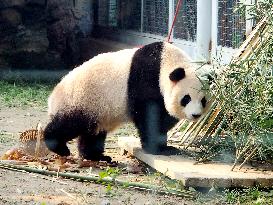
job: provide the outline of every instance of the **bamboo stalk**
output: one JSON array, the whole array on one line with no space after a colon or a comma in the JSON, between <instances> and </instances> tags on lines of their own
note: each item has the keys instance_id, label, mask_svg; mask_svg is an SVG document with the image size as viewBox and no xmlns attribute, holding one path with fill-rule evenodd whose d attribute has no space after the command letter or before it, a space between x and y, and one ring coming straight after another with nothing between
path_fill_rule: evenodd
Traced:
<instances>
[{"instance_id":1,"label":"bamboo stalk","mask_svg":"<svg viewBox=\"0 0 273 205\"><path fill-rule=\"evenodd\" d=\"M251 153L247 156L243 162L239 167L239 171L247 161L251 159L258 149L260 147L258 146L254 148Z\"/></svg>"},{"instance_id":2,"label":"bamboo stalk","mask_svg":"<svg viewBox=\"0 0 273 205\"><path fill-rule=\"evenodd\" d=\"M195 125L195 122L191 122L184 131L181 135L180 145L182 145L186 140L187 142L187 140L190 135L189 136L190 130L192 130Z\"/></svg>"},{"instance_id":3,"label":"bamboo stalk","mask_svg":"<svg viewBox=\"0 0 273 205\"><path fill-rule=\"evenodd\" d=\"M183 138L188 131L189 130L193 127L194 123L195 122L184 120L183 119L183 123L180 124L180 128L179 126L177 130L176 131L176 133L174 130L168 140L172 142L180 142L179 144L181 144L181 140L182 142ZM177 132L181 132L180 131L185 125L185 128L181 134L179 134L179 136L175 139L173 139L174 137Z\"/></svg>"},{"instance_id":4,"label":"bamboo stalk","mask_svg":"<svg viewBox=\"0 0 273 205\"><path fill-rule=\"evenodd\" d=\"M215 137L216 137L221 133L222 129L226 122L226 119L225 118L221 119L221 120L217 128L212 136Z\"/></svg>"},{"instance_id":5,"label":"bamboo stalk","mask_svg":"<svg viewBox=\"0 0 273 205\"><path fill-rule=\"evenodd\" d=\"M42 127L41 123L38 123L37 128L36 128L38 131L36 143L35 148L35 153L34 151L35 155L34 155L37 159L40 155L41 141L41 140L43 133Z\"/></svg>"},{"instance_id":6,"label":"bamboo stalk","mask_svg":"<svg viewBox=\"0 0 273 205\"><path fill-rule=\"evenodd\" d=\"M210 115L210 113L213 111L214 101L208 110L207 110L206 114L203 115L202 118L197 121L197 122L190 124L189 125L185 130L181 136L182 140L181 139L180 145L183 145L191 136L191 134L198 126L204 119L205 118Z\"/></svg>"},{"instance_id":7,"label":"bamboo stalk","mask_svg":"<svg viewBox=\"0 0 273 205\"><path fill-rule=\"evenodd\" d=\"M222 110L220 109L220 105L217 105L217 108L215 105L215 109L214 107L212 114L211 112L211 116L208 119L206 126L205 124L203 131L202 129L203 137L205 137L210 134L211 136L212 134L216 128L219 123L219 122L222 117Z\"/></svg>"},{"instance_id":8,"label":"bamboo stalk","mask_svg":"<svg viewBox=\"0 0 273 205\"><path fill-rule=\"evenodd\" d=\"M214 107L217 105L215 104L217 103L213 102L210 108L207 113L202 119L197 122L199 122L197 125L196 123L194 127L192 127L191 132L192 133L194 134L191 137L190 141L185 148L187 149L195 140L200 132L201 130L205 125L206 124L213 113L214 111ZM185 140L181 142L181 144L185 142ZM187 140L189 137L188 135L188 137Z\"/></svg>"},{"instance_id":9,"label":"bamboo stalk","mask_svg":"<svg viewBox=\"0 0 273 205\"><path fill-rule=\"evenodd\" d=\"M226 123L226 119L223 116L222 106L223 106L222 102L218 102L214 101L215 107L211 107L204 117L199 119L193 126L188 126L181 136L181 140L180 144L183 145L187 142L186 148L193 144L197 138L211 136L215 136L220 133ZM237 66L247 66L247 68L251 68L253 63L255 65L255 59L260 55L263 48L264 43L269 42L271 35L269 31L268 20L269 19L265 18L259 22L255 28L250 34L247 39L243 43L238 50L238 52L234 55L230 65ZM238 97L242 92L242 85L238 85L233 89L237 90L233 93ZM234 168L240 156L235 160L233 168ZM251 72L251 69L248 69L247 72ZM243 154L242 150L239 154ZM270 75L268 79L272 78Z\"/></svg>"},{"instance_id":10,"label":"bamboo stalk","mask_svg":"<svg viewBox=\"0 0 273 205\"><path fill-rule=\"evenodd\" d=\"M258 23L254 29L249 35L246 41L245 40L241 46L240 46L238 50L234 56L232 61L239 61L243 59L240 57L247 56L252 53L247 53L247 50L249 46L250 46L253 41L253 39L259 37L260 34L259 31L264 31L264 30L266 27L267 18L264 18L263 20Z\"/></svg>"},{"instance_id":11,"label":"bamboo stalk","mask_svg":"<svg viewBox=\"0 0 273 205\"><path fill-rule=\"evenodd\" d=\"M50 176L57 176L80 181L89 181L97 183L108 183L121 186L124 187L134 188L139 190L143 190L150 191L150 190L155 191L159 194L167 194L188 198L195 198L195 193L191 191L185 190L180 190L169 188L163 188L159 186L155 185L148 184L136 182L131 182L117 179L109 177L100 178L98 175L88 176L84 176L76 174L70 173L58 172L45 170L22 166L12 165L14 164L8 164L0 162L0 168L5 169L13 170L14 171L25 171L27 172Z\"/></svg>"},{"instance_id":12,"label":"bamboo stalk","mask_svg":"<svg viewBox=\"0 0 273 205\"><path fill-rule=\"evenodd\" d=\"M173 139L176 133L181 131L182 127L183 127L187 124L189 124L185 127L187 128L190 123L190 122L185 119L184 119L180 121L167 133L168 135L168 139L171 141L179 141L181 140L179 136L179 139L175 138L177 139Z\"/></svg>"},{"instance_id":13,"label":"bamboo stalk","mask_svg":"<svg viewBox=\"0 0 273 205\"><path fill-rule=\"evenodd\" d=\"M216 115L212 115L212 117L211 116L207 125L203 131L203 136L205 137L209 135L212 135L214 131L219 123L218 119L222 114L220 110L218 114L214 119L213 116L214 116ZM217 117L218 115L219 117Z\"/></svg>"},{"instance_id":14,"label":"bamboo stalk","mask_svg":"<svg viewBox=\"0 0 273 205\"><path fill-rule=\"evenodd\" d=\"M248 139L248 142L247 142L245 147L244 148L238 155L236 158L234 163L231 169L231 171L233 171L237 163L243 155L244 154L245 154L251 145L248 143L250 143L250 139Z\"/></svg>"}]
</instances>

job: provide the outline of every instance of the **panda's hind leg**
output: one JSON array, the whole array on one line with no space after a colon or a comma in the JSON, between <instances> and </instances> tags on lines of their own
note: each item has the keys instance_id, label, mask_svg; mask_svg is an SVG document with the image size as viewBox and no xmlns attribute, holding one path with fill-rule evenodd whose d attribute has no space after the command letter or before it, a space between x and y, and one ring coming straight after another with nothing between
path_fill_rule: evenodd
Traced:
<instances>
[{"instance_id":1,"label":"panda's hind leg","mask_svg":"<svg viewBox=\"0 0 273 205\"><path fill-rule=\"evenodd\" d=\"M80 122L79 124L81 112L77 112L71 111L72 112L61 113L57 113L46 126L44 132L44 139L46 144L49 149L50 150L61 156L66 156L70 155L70 152L66 144L69 141L77 137L79 133L82 128Z\"/></svg>"},{"instance_id":2,"label":"panda's hind leg","mask_svg":"<svg viewBox=\"0 0 273 205\"><path fill-rule=\"evenodd\" d=\"M89 132L81 135L78 140L78 149L80 154L84 159L98 161L104 161L111 162L111 157L107 156L106 156L103 154L104 150L104 146L107 134L107 132L103 131L97 134Z\"/></svg>"}]
</instances>

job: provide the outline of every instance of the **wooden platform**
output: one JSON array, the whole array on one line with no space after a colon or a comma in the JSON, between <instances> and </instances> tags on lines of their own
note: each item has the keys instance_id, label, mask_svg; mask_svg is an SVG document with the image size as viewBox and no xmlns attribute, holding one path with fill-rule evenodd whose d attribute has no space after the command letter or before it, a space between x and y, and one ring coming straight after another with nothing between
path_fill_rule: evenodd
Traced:
<instances>
[{"instance_id":1,"label":"wooden platform","mask_svg":"<svg viewBox=\"0 0 273 205\"><path fill-rule=\"evenodd\" d=\"M181 180L185 186L190 187L213 187L211 186L220 187L251 187L255 186L266 187L273 187L273 170L258 170L256 168L245 166L240 170L235 168L234 171L231 171L232 164L211 163L209 164L195 164L195 161L186 158L181 156L170 156L156 155L146 154L140 147L140 143L138 138L132 137L119 137L119 141L118 143L122 150L126 150L140 160L162 173L168 176L173 179Z\"/></svg>"}]
</instances>

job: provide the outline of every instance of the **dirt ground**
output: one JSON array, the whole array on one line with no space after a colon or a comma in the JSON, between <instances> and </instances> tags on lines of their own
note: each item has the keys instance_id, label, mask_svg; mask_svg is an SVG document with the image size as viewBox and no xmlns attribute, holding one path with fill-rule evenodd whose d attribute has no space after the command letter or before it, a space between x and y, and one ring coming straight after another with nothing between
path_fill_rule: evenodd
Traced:
<instances>
[{"instance_id":1,"label":"dirt ground","mask_svg":"<svg viewBox=\"0 0 273 205\"><path fill-rule=\"evenodd\" d=\"M97 184L84 182L78 182L66 179L46 176L35 174L0 169L0 204L15 205L15 204L22 205L26 204L63 205L101 204L99 205L114 204L169 204L167 205L176 204L196 204L194 201L188 200L178 197L173 196L159 195L155 193L144 191L140 191L129 189L125 189L120 187L114 186L110 194L108 194L105 186ZM46 125L47 119L46 111L39 108L12 108L0 107L0 131L1 135L0 146L0 152L1 156L10 148L18 145L18 133L30 128L35 127L38 122ZM125 156L120 156L116 158L114 155L114 160L126 167L134 167L135 163L140 163L135 159L129 158ZM136 174L128 174L124 177L129 177L140 178L146 176L141 171ZM107 146L115 150L117 150L115 140L109 140ZM116 135L123 135L124 131L122 127L121 129L117 131Z\"/></svg>"}]
</instances>

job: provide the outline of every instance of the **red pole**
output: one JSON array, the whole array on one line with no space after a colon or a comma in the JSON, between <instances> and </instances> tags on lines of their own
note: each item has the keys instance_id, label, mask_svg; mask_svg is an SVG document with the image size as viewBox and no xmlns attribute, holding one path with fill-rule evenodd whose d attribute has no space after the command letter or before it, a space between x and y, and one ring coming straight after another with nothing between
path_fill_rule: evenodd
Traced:
<instances>
[{"instance_id":1,"label":"red pole","mask_svg":"<svg viewBox=\"0 0 273 205\"><path fill-rule=\"evenodd\" d=\"M167 42L170 42L171 35L173 31L174 25L179 12L180 6L181 8L182 0L179 0L177 4L174 18L172 24L171 28L168 35Z\"/></svg>"}]
</instances>

